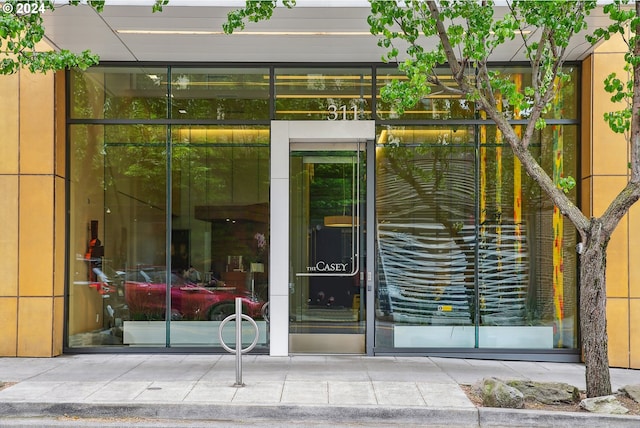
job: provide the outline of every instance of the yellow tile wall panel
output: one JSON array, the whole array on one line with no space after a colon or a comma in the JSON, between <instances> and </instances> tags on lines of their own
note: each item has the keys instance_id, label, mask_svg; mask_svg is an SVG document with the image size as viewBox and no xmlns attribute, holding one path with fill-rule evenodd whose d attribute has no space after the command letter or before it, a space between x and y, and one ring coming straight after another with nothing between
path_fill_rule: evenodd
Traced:
<instances>
[{"instance_id":1,"label":"yellow tile wall panel","mask_svg":"<svg viewBox=\"0 0 640 428\"><path fill-rule=\"evenodd\" d=\"M630 357L629 355L630 363L630 368L640 369L640 299L630 299L629 305L630 311Z\"/></svg>"},{"instance_id":2,"label":"yellow tile wall panel","mask_svg":"<svg viewBox=\"0 0 640 428\"><path fill-rule=\"evenodd\" d=\"M629 296L631 297L640 298L640 263L637 262L640 258L640 203L636 203L630 208L628 216L629 230L629 238L630 242L629 249L629 257L627 261L629 270Z\"/></svg>"},{"instance_id":3,"label":"yellow tile wall panel","mask_svg":"<svg viewBox=\"0 0 640 428\"><path fill-rule=\"evenodd\" d=\"M23 357L52 357L53 312L53 297L20 297L18 304L18 356Z\"/></svg>"},{"instance_id":4,"label":"yellow tile wall panel","mask_svg":"<svg viewBox=\"0 0 640 428\"><path fill-rule=\"evenodd\" d=\"M65 95L65 71L60 71L55 74L55 160L55 174L61 177L65 177L66 145L66 138Z\"/></svg>"},{"instance_id":5,"label":"yellow tile wall panel","mask_svg":"<svg viewBox=\"0 0 640 428\"><path fill-rule=\"evenodd\" d=\"M0 297L0 357L15 357L17 350L17 297Z\"/></svg>"},{"instance_id":6,"label":"yellow tile wall panel","mask_svg":"<svg viewBox=\"0 0 640 428\"><path fill-rule=\"evenodd\" d=\"M605 125L603 120L599 120L603 113L594 112L594 122L601 122L594 125L593 136L591 147L592 157L592 175L619 175L626 176L628 171L628 167L627 145L624 139L619 134L615 134Z\"/></svg>"},{"instance_id":7,"label":"yellow tile wall panel","mask_svg":"<svg viewBox=\"0 0 640 428\"><path fill-rule=\"evenodd\" d=\"M594 52L599 53L621 53L623 54L628 51L628 45L620 34L615 34L608 40L601 42L594 50Z\"/></svg>"},{"instance_id":8,"label":"yellow tile wall panel","mask_svg":"<svg viewBox=\"0 0 640 428\"><path fill-rule=\"evenodd\" d=\"M592 179L592 201L593 215L599 217L603 214L618 193L626 186L627 182L626 176L594 176Z\"/></svg>"},{"instance_id":9,"label":"yellow tile wall panel","mask_svg":"<svg viewBox=\"0 0 640 428\"><path fill-rule=\"evenodd\" d=\"M0 272L2 272L2 280L0 280L0 296L12 296L14 297L18 295L18 188L18 175L0 175L0 195L2 195L2 204L0 204L0 225L2 225L2 233L0 233Z\"/></svg>"},{"instance_id":10,"label":"yellow tile wall panel","mask_svg":"<svg viewBox=\"0 0 640 428\"><path fill-rule=\"evenodd\" d=\"M66 234L65 223L65 183L62 177L56 176L54 179L55 186L54 205L55 214L54 223L54 251L54 296L62 296L64 293L65 254L65 238Z\"/></svg>"},{"instance_id":11,"label":"yellow tile wall panel","mask_svg":"<svg viewBox=\"0 0 640 428\"><path fill-rule=\"evenodd\" d=\"M18 172L19 122L19 74L0 76L0 108L0 142L0 174L14 174Z\"/></svg>"},{"instance_id":12,"label":"yellow tile wall panel","mask_svg":"<svg viewBox=\"0 0 640 428\"><path fill-rule=\"evenodd\" d=\"M583 179L591 176L592 172L592 166L591 147L592 141L591 137L592 117L593 89L592 72L593 56L589 55L582 63L582 76L581 83L582 94L580 98L581 106L581 147L580 151L581 157L581 173Z\"/></svg>"},{"instance_id":13,"label":"yellow tile wall panel","mask_svg":"<svg viewBox=\"0 0 640 428\"><path fill-rule=\"evenodd\" d=\"M20 172L28 174L52 174L54 170L54 93L53 74L49 73L45 75L22 72L20 78Z\"/></svg>"},{"instance_id":14,"label":"yellow tile wall panel","mask_svg":"<svg viewBox=\"0 0 640 428\"><path fill-rule=\"evenodd\" d=\"M607 248L607 258L606 275L607 297L629 297L629 272L628 268L629 254L628 223L626 216L618 225L612 235Z\"/></svg>"},{"instance_id":15,"label":"yellow tile wall panel","mask_svg":"<svg viewBox=\"0 0 640 428\"><path fill-rule=\"evenodd\" d=\"M20 213L19 236L19 296L53 296L53 262L54 258L53 245L54 231L53 227L54 215L54 205L53 201L54 183L52 176L20 176L19 206Z\"/></svg>"},{"instance_id":16,"label":"yellow tile wall panel","mask_svg":"<svg viewBox=\"0 0 640 428\"><path fill-rule=\"evenodd\" d=\"M628 299L610 298L607 301L607 325L608 339L609 363L611 367L616 367L629 368L629 303Z\"/></svg>"},{"instance_id":17,"label":"yellow tile wall panel","mask_svg":"<svg viewBox=\"0 0 640 428\"><path fill-rule=\"evenodd\" d=\"M607 297L627 297L629 292L628 262L629 250L628 219L625 217L618 225L609 242L607 250L607 266L606 270L607 280ZM591 181L592 185L592 199L593 215L600 217L617 193L625 186L627 181L626 177L594 176Z\"/></svg>"},{"instance_id":18,"label":"yellow tile wall panel","mask_svg":"<svg viewBox=\"0 0 640 428\"><path fill-rule=\"evenodd\" d=\"M590 177L582 180L581 185L581 206L583 214L588 217L591 217L592 209L592 178Z\"/></svg>"},{"instance_id":19,"label":"yellow tile wall panel","mask_svg":"<svg viewBox=\"0 0 640 428\"><path fill-rule=\"evenodd\" d=\"M613 54L595 54L593 60L593 91L592 130L593 134L592 141L592 171L593 175L609 174L626 175L628 167L627 145L623 136L612 131L604 120L604 113L620 109L610 101L610 95L604 91L604 80L610 73L615 72L619 75L623 72L624 60L623 55Z\"/></svg>"},{"instance_id":20,"label":"yellow tile wall panel","mask_svg":"<svg viewBox=\"0 0 640 428\"><path fill-rule=\"evenodd\" d=\"M52 349L52 356L62 355L63 346L64 326L64 296L54 297L53 310L54 311L53 316Z\"/></svg>"}]
</instances>

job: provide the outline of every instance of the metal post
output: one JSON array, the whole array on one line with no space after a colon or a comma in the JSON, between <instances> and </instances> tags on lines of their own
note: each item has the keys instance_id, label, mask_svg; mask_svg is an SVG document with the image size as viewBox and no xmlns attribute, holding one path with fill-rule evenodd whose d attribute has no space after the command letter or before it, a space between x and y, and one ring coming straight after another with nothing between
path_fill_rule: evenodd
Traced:
<instances>
[{"instance_id":1,"label":"metal post","mask_svg":"<svg viewBox=\"0 0 640 428\"><path fill-rule=\"evenodd\" d=\"M242 382L242 299L236 296L235 301L235 309L236 331L236 344L235 348L236 358L236 381L235 386L245 386Z\"/></svg>"}]
</instances>

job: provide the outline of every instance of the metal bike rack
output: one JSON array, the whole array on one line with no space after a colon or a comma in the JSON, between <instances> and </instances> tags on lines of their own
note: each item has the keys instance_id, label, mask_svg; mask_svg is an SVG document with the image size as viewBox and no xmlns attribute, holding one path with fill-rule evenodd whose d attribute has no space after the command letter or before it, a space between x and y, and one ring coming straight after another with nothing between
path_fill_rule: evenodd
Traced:
<instances>
[{"instance_id":1,"label":"metal bike rack","mask_svg":"<svg viewBox=\"0 0 640 428\"><path fill-rule=\"evenodd\" d=\"M220 324L218 332L219 340L222 347L229 352L236 355L236 381L234 386L239 387L243 387L244 385L242 381L242 354L250 351L257 345L259 338L259 331L257 323L252 318L247 315L242 313L242 298L235 298L235 313L226 317ZM223 330L226 324L232 320L236 320L236 342L235 349L228 346L223 339ZM255 337L252 343L246 348L242 349L242 319L249 321L255 331Z\"/></svg>"}]
</instances>

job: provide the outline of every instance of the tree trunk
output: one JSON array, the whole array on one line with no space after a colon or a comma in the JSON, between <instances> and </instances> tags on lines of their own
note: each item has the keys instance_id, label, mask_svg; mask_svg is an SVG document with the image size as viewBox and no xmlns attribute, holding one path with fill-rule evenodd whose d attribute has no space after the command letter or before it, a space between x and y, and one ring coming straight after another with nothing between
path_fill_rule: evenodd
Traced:
<instances>
[{"instance_id":1,"label":"tree trunk","mask_svg":"<svg viewBox=\"0 0 640 428\"><path fill-rule=\"evenodd\" d=\"M586 391L588 397L598 397L612 394L609 368L608 351L608 341L606 327L606 280L605 276L606 260L606 253L609 237L603 230L602 223L599 219L591 219L590 228L586 245L580 258L580 319L583 355L586 368Z\"/></svg>"}]
</instances>

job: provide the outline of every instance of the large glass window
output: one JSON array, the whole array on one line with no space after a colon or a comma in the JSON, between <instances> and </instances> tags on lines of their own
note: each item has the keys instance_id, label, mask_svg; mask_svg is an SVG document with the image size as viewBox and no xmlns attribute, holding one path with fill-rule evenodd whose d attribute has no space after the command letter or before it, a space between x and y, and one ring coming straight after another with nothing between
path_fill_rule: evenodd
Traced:
<instances>
[{"instance_id":1,"label":"large glass window","mask_svg":"<svg viewBox=\"0 0 640 428\"><path fill-rule=\"evenodd\" d=\"M389 66L287 66L207 67L103 66L69 73L69 263L68 346L219 346L215 328L234 308L234 299L242 299L244 311L258 321L262 346L268 346L267 315L269 260L269 120L376 120L378 127L375 174L375 231L376 261L375 347L384 351L434 348L577 349L576 232L525 172L496 128L472 104L450 92L454 81L441 72L441 85L402 116L379 98L381 88L401 75ZM570 69L571 79L564 84L545 117L549 125L531 142L533 153L556 182L566 176L578 177L578 69ZM346 200L329 175L343 163L301 155L303 169L309 173L309 191L332 189L334 194L321 195ZM359 302L359 291L345 281L339 290L344 300L335 306L352 316L359 335L364 325L364 302ZM492 67L512 79L518 91L531 79L525 67ZM320 291L298 295L298 303L319 312ZM518 124L527 120L527 111L510 111L508 116ZM299 228L302 234L291 239L307 239L308 228ZM339 236L348 243L350 235L343 230Z\"/></svg>"},{"instance_id":2,"label":"large glass window","mask_svg":"<svg viewBox=\"0 0 640 428\"><path fill-rule=\"evenodd\" d=\"M576 233L526 174L494 127L469 126L459 129L441 127L417 128L399 127L380 129L378 142L376 183L378 278L376 346L399 348L573 348L577 347ZM533 147L542 164L553 177L577 175L576 153L577 127L556 125L548 128L538 135ZM575 200L575 191L569 195Z\"/></svg>"},{"instance_id":3,"label":"large glass window","mask_svg":"<svg viewBox=\"0 0 640 428\"><path fill-rule=\"evenodd\" d=\"M122 344L124 340L123 322L136 318L163 320L165 315L160 290L148 288L148 304L144 315L131 312L136 306L130 298L138 298L132 293L127 294L127 288L132 282L143 283L149 275L154 274L165 264L167 218L166 211L167 156L166 151L166 130L164 126L142 125L72 125L70 129L70 246L71 258L69 300L69 346L86 346Z\"/></svg>"},{"instance_id":4,"label":"large glass window","mask_svg":"<svg viewBox=\"0 0 640 428\"><path fill-rule=\"evenodd\" d=\"M70 257L68 343L70 347L105 346L220 346L217 331L221 321L235 310L235 299L241 298L244 313L256 318L260 331L260 347L269 343L263 308L268 298L269 209L269 128L262 126L202 126L158 124L75 123L69 126L70 156ZM227 328L224 335L226 343L234 347L234 330ZM74 92L75 104L82 105L84 93ZM250 343L253 338L248 336L243 341Z\"/></svg>"},{"instance_id":5,"label":"large glass window","mask_svg":"<svg viewBox=\"0 0 640 428\"><path fill-rule=\"evenodd\" d=\"M376 346L383 347L473 347L475 238L474 127L453 128L447 127L420 128L412 127L389 127L379 132L376 167L376 191L378 278ZM463 340L445 331L464 331L466 325L471 333L470 340Z\"/></svg>"},{"instance_id":6,"label":"large glass window","mask_svg":"<svg viewBox=\"0 0 640 428\"><path fill-rule=\"evenodd\" d=\"M261 317L262 305L268 300L267 279L269 228L269 130L263 127L200 127L182 126L172 128L172 219L172 270L219 293L224 292L242 297L246 312L255 317ZM198 319L221 320L235 311L232 298L199 310L196 314L183 314ZM174 308L181 302L174 300Z\"/></svg>"}]
</instances>

